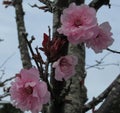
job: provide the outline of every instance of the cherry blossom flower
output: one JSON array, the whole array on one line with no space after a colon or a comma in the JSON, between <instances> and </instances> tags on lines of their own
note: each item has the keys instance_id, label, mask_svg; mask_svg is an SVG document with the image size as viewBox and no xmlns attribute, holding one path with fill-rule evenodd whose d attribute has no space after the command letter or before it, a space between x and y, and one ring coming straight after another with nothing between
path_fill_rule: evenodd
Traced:
<instances>
[{"instance_id":1,"label":"cherry blossom flower","mask_svg":"<svg viewBox=\"0 0 120 113\"><path fill-rule=\"evenodd\" d=\"M98 34L96 13L95 9L88 6L84 4L80 5L81 6L76 6L76 4L75 3L71 3L68 8L67 8L63 10L63 14L61 16L61 20L62 26L56 30L61 34L65 34L63 35L67 36L69 42L73 44L77 44L85 41L88 39L94 38Z\"/></svg>"},{"instance_id":2,"label":"cherry blossom flower","mask_svg":"<svg viewBox=\"0 0 120 113\"><path fill-rule=\"evenodd\" d=\"M104 50L102 49L107 49L108 47L108 46L112 45L112 44L114 40L111 36L112 36L112 35L111 31L110 33L111 27L108 22L106 22L102 23L99 27L99 33L96 38L91 39L86 41L86 45L89 49L91 47L95 52L96 53L102 52Z\"/></svg>"},{"instance_id":3,"label":"cherry blossom flower","mask_svg":"<svg viewBox=\"0 0 120 113\"><path fill-rule=\"evenodd\" d=\"M55 62L53 64L53 68L55 68L55 79L59 81L62 81L63 79L66 80L73 76L75 73L75 66L77 63L77 57L76 57L72 55L66 55L68 56L63 56Z\"/></svg>"},{"instance_id":4,"label":"cherry blossom flower","mask_svg":"<svg viewBox=\"0 0 120 113\"><path fill-rule=\"evenodd\" d=\"M47 103L48 102L50 98L50 94L47 88L47 86L45 82L41 81L39 81L39 73L37 69L36 68L32 68L28 70L26 69L22 69L19 75L18 73L17 75L14 82L12 82L12 85L10 89L11 99L13 104L16 108L20 108L23 111L28 110L26 111L31 110L32 113L37 113L42 110L42 105Z\"/></svg>"}]
</instances>

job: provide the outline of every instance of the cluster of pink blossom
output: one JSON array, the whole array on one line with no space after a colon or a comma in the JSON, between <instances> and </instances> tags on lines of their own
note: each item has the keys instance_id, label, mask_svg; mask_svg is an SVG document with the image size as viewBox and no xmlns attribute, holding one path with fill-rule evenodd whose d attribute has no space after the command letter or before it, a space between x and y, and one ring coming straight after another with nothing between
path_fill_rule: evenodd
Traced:
<instances>
[{"instance_id":1,"label":"cluster of pink blossom","mask_svg":"<svg viewBox=\"0 0 120 113\"><path fill-rule=\"evenodd\" d=\"M91 8L88 6L84 4L78 6L74 3L71 3L69 7L63 10L63 14L61 16L61 21L62 25L58 30L59 33L65 35L70 43L75 44L85 43L88 48L92 48L96 53L102 52L103 49L105 49L113 43L112 33L110 32L111 28L108 22L106 22L100 25L98 25L96 16L96 12L95 9ZM23 111L27 110L31 110L32 112L33 113L38 113L42 108L43 104L46 104L50 99L50 93L47 88L47 84L43 81L40 80L39 72L36 68L32 68L28 70L26 69L22 69L20 73L18 74L17 75L14 82L12 82L12 85L10 89L11 98L13 105L19 108ZM75 73L75 66L77 65L78 61L77 57L70 55L63 56L58 59L59 55L57 55L60 51L65 42L64 40L55 38L54 40L49 40L49 38L45 33L44 35L44 39L42 44L43 46L40 50L44 51L45 54L51 62L55 61L52 66L55 70L55 79L59 81L67 80L72 77ZM54 60L59 59L56 61ZM62 45L61 46L61 47L58 46Z\"/></svg>"},{"instance_id":2,"label":"cluster of pink blossom","mask_svg":"<svg viewBox=\"0 0 120 113\"><path fill-rule=\"evenodd\" d=\"M22 69L19 75L18 73L15 79L15 82L12 82L12 85L10 89L11 98L13 105L17 107L18 108L19 108L23 111L27 110L31 110L32 112L33 113L37 113L42 110L42 105L47 103L50 99L50 94L47 88L47 86L45 82L39 80L39 72L36 68L32 68L28 70L26 69Z\"/></svg>"},{"instance_id":3,"label":"cluster of pink blossom","mask_svg":"<svg viewBox=\"0 0 120 113\"><path fill-rule=\"evenodd\" d=\"M105 49L112 44L114 40L113 40L111 36L113 34L110 32L111 28L108 22L106 22L98 26L96 15L96 13L95 9L88 6L84 4L83 4L79 6L78 7L75 3L71 3L68 8L67 8L63 10L63 14L61 16L61 21L62 25L57 31L61 34L65 34L63 35L67 36L68 41L73 44L86 43L86 46L90 48L90 47L97 53L102 52L103 49Z\"/></svg>"},{"instance_id":4,"label":"cluster of pink blossom","mask_svg":"<svg viewBox=\"0 0 120 113\"><path fill-rule=\"evenodd\" d=\"M12 103L16 108L20 108L22 111L26 111L31 110L32 113L39 113L37 112L41 111L43 104L46 104L50 99L50 93L47 88L47 84L43 81L40 81L39 78L39 71L35 68L30 68L29 70L25 69L22 69L20 73L16 75L15 81L13 82L12 83L10 90L10 92ZM53 68L55 68L55 79L59 81L66 80L73 76L75 73L75 66L77 63L77 58L75 56L71 55L67 55L62 57L55 62L53 64Z\"/></svg>"}]
</instances>

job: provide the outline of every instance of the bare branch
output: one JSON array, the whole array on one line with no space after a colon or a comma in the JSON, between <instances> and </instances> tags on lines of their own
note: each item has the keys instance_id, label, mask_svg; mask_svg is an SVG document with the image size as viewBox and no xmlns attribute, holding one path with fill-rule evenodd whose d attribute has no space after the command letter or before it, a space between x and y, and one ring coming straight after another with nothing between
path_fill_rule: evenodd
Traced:
<instances>
[{"instance_id":1,"label":"bare branch","mask_svg":"<svg viewBox=\"0 0 120 113\"><path fill-rule=\"evenodd\" d=\"M48 31L50 40L51 40L51 29L49 25L48 27Z\"/></svg>"},{"instance_id":2,"label":"bare branch","mask_svg":"<svg viewBox=\"0 0 120 113\"><path fill-rule=\"evenodd\" d=\"M52 12L52 11L54 7L53 2L52 2L49 0L37 0L39 1L45 5L45 7L46 5L48 9L46 11Z\"/></svg>"},{"instance_id":3,"label":"bare branch","mask_svg":"<svg viewBox=\"0 0 120 113\"><path fill-rule=\"evenodd\" d=\"M37 58L34 57L33 55L34 60L36 60L37 61L37 63L39 62L38 66L39 65L39 67L40 69L39 70L40 70L41 78L43 78L43 80L45 80L44 74L43 74L44 69L43 69L43 65L42 64L44 64L44 62L40 53L39 54L38 47L35 48L37 55L34 54ZM40 64L40 65L39 64Z\"/></svg>"},{"instance_id":4,"label":"bare branch","mask_svg":"<svg viewBox=\"0 0 120 113\"><path fill-rule=\"evenodd\" d=\"M1 69L0 72L1 70L0 80L0 82L5 73L5 69Z\"/></svg>"},{"instance_id":5,"label":"bare branch","mask_svg":"<svg viewBox=\"0 0 120 113\"><path fill-rule=\"evenodd\" d=\"M31 41L29 42L27 38L28 33L27 35L27 33L23 33L24 38L26 41L28 45L30 51L32 55L33 58L35 54L33 50L31 45ZM38 63L35 58L34 60L38 69L40 73L41 76L43 72L42 72Z\"/></svg>"},{"instance_id":6,"label":"bare branch","mask_svg":"<svg viewBox=\"0 0 120 113\"><path fill-rule=\"evenodd\" d=\"M94 0L88 5L91 7L93 7L97 10L104 5L108 5L110 9L111 4L110 6L110 0Z\"/></svg>"},{"instance_id":7,"label":"bare branch","mask_svg":"<svg viewBox=\"0 0 120 113\"><path fill-rule=\"evenodd\" d=\"M118 79L118 84L115 85L112 89L108 96L107 96L102 104L95 113L120 113L120 97L119 99L120 95L120 79Z\"/></svg>"},{"instance_id":8,"label":"bare branch","mask_svg":"<svg viewBox=\"0 0 120 113\"><path fill-rule=\"evenodd\" d=\"M13 77L7 79L2 82L4 84L9 81L15 78L17 76L13 76Z\"/></svg>"},{"instance_id":9,"label":"bare branch","mask_svg":"<svg viewBox=\"0 0 120 113\"><path fill-rule=\"evenodd\" d=\"M4 4L6 9L8 6L12 6L13 5L13 1L11 0L4 0L3 2L3 6Z\"/></svg>"},{"instance_id":10,"label":"bare branch","mask_svg":"<svg viewBox=\"0 0 120 113\"><path fill-rule=\"evenodd\" d=\"M87 66L86 70L89 69L93 68L100 69L98 70L104 69L105 66L119 66L120 64L118 63L114 63L102 64L104 62L97 62L96 64L92 65L87 65L88 67Z\"/></svg>"},{"instance_id":11,"label":"bare branch","mask_svg":"<svg viewBox=\"0 0 120 113\"><path fill-rule=\"evenodd\" d=\"M48 75L49 62L47 58L46 62L45 67L44 77L45 75L45 82L47 83L48 89L51 93L51 97L52 99L55 98L52 88L50 85L48 78L49 73Z\"/></svg>"},{"instance_id":12,"label":"bare branch","mask_svg":"<svg viewBox=\"0 0 120 113\"><path fill-rule=\"evenodd\" d=\"M0 101L3 97L4 98L10 95L9 93L5 93L2 95L0 95Z\"/></svg>"},{"instance_id":13,"label":"bare branch","mask_svg":"<svg viewBox=\"0 0 120 113\"><path fill-rule=\"evenodd\" d=\"M3 87L4 86L6 82L8 82L16 77L14 76L12 77L7 79L2 82L0 80L0 87Z\"/></svg>"},{"instance_id":14,"label":"bare branch","mask_svg":"<svg viewBox=\"0 0 120 113\"><path fill-rule=\"evenodd\" d=\"M28 4L33 8L37 8L45 11L45 12L50 11L51 12L47 6L39 6L36 4L32 5Z\"/></svg>"},{"instance_id":15,"label":"bare branch","mask_svg":"<svg viewBox=\"0 0 120 113\"><path fill-rule=\"evenodd\" d=\"M110 86L97 97L96 98L92 98L94 99L88 103L83 107L83 111L87 111L91 109L97 105L105 99L109 94L113 88L114 87L118 85L120 85L120 75L118 75L118 77L112 82Z\"/></svg>"},{"instance_id":16,"label":"bare branch","mask_svg":"<svg viewBox=\"0 0 120 113\"><path fill-rule=\"evenodd\" d=\"M92 65L87 65L86 69L96 68L97 69L104 69L105 66L111 66L109 65L119 66L119 64L117 63L112 63L104 64L104 61L107 56L111 54L109 53L107 53L107 54L100 59L101 60L96 60L96 63Z\"/></svg>"},{"instance_id":17,"label":"bare branch","mask_svg":"<svg viewBox=\"0 0 120 113\"><path fill-rule=\"evenodd\" d=\"M107 48L107 50L113 53L115 53L120 54L120 52L115 50L113 50L109 48Z\"/></svg>"}]
</instances>

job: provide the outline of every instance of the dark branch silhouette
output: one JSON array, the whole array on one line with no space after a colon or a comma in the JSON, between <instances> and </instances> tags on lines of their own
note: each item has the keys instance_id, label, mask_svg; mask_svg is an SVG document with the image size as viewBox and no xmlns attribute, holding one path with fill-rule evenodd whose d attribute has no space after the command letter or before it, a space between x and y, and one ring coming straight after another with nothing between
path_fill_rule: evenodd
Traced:
<instances>
[{"instance_id":1,"label":"dark branch silhouette","mask_svg":"<svg viewBox=\"0 0 120 113\"><path fill-rule=\"evenodd\" d=\"M111 83L112 84L107 87L109 88L105 88L107 89L101 93L98 97L94 97L93 100L86 104L85 105L83 108L83 111L87 111L91 109L100 103L103 102L104 99L108 96L112 89L120 84L120 80L119 82L120 78L120 75L118 75L118 77Z\"/></svg>"},{"instance_id":2,"label":"dark branch silhouette","mask_svg":"<svg viewBox=\"0 0 120 113\"><path fill-rule=\"evenodd\" d=\"M115 53L120 54L120 52L115 50L113 50L109 48L107 48L107 50L113 53Z\"/></svg>"}]
</instances>

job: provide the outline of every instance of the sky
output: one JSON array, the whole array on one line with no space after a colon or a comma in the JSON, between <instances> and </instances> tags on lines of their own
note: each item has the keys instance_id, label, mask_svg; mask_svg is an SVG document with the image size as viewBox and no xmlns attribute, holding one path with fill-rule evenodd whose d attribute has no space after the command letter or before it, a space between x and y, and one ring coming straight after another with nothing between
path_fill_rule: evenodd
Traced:
<instances>
[{"instance_id":1,"label":"sky","mask_svg":"<svg viewBox=\"0 0 120 113\"><path fill-rule=\"evenodd\" d=\"M15 15L14 8L12 7L5 8L2 4L2 0L0 2L0 39L4 39L4 41L0 42L0 70L3 69L5 70L5 73L2 79L3 80L5 79L13 76L20 71L22 67L21 64L20 56L18 47L17 32L16 28ZM104 66L104 68L105 69L100 69L92 68L85 70L87 71L87 75L85 84L88 90L88 99L90 100L98 95L109 86L109 85L116 77L120 72L120 55L111 53L109 51L105 50L104 49L103 53L96 54L90 49L86 49L86 65L93 65L96 63L96 59L98 61L106 55L107 55L104 60L104 64L114 64L116 65L112 65ZM48 13L45 13L41 10L39 10L35 8L32 8L28 5L36 3L40 5L42 5L37 1L39 0L26 0L24 1L25 21L26 31L29 33L28 38L30 38L33 34L36 38L36 39L33 44L33 47L36 47L38 44L40 47L43 36L43 33L48 33L48 26L52 27L52 14ZM118 14L120 10L120 0L111 0L111 6L110 10L107 6L103 6L97 13L97 17L99 25L100 24L106 21L108 21L112 27L112 31L114 40L115 40L113 44L110 48L115 50L120 51L120 45L119 47L120 37L120 15ZM86 0L86 4L87 4L92 0ZM0 95L2 93L0 88ZM0 71L0 75L2 74ZM102 68L103 68L103 67L99 67Z\"/></svg>"}]
</instances>

